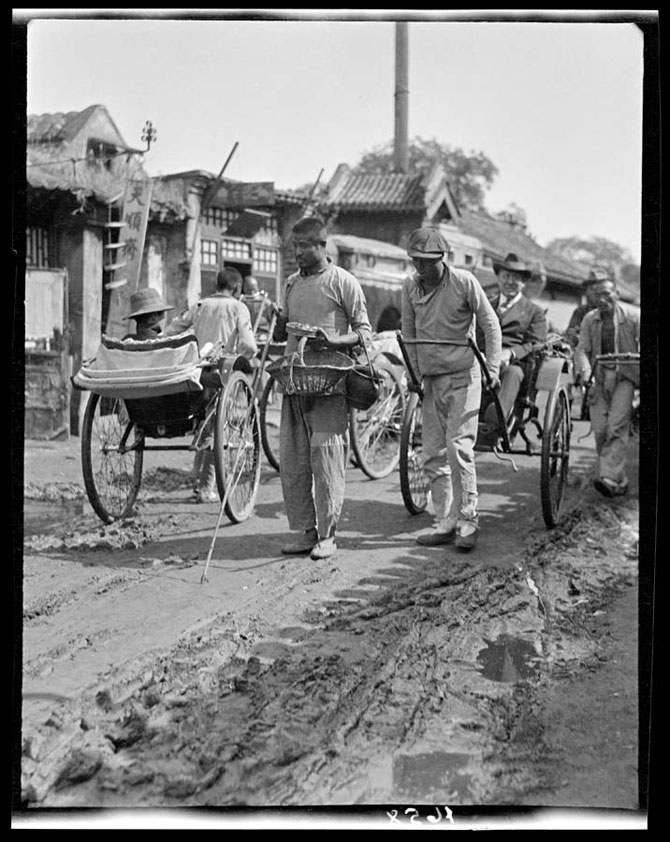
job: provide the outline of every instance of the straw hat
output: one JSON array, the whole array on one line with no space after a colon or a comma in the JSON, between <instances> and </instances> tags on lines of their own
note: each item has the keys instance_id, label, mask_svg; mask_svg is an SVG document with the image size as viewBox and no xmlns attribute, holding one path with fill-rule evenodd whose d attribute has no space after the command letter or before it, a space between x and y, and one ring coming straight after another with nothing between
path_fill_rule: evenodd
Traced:
<instances>
[{"instance_id":1,"label":"straw hat","mask_svg":"<svg viewBox=\"0 0 670 842\"><path fill-rule=\"evenodd\" d=\"M171 310L175 308L165 304L159 292L152 288L147 288L134 293L130 296L130 303L131 313L125 318L129 319L144 314Z\"/></svg>"}]
</instances>

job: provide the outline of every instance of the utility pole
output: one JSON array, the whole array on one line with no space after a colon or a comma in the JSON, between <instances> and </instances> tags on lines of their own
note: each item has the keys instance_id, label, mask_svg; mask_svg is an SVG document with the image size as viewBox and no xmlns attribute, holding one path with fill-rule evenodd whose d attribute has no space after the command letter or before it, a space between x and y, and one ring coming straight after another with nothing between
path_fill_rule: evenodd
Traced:
<instances>
[{"instance_id":1,"label":"utility pole","mask_svg":"<svg viewBox=\"0 0 670 842\"><path fill-rule=\"evenodd\" d=\"M395 124L394 147L394 171L400 173L407 173L408 169L408 97L409 93L408 84L408 22L397 22L395 26Z\"/></svg>"}]
</instances>

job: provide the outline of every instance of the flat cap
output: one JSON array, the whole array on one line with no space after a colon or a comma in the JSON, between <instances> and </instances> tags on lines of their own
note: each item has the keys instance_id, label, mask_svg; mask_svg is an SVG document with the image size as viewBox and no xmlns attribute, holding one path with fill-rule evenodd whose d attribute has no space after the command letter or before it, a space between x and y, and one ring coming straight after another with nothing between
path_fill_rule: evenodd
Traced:
<instances>
[{"instance_id":1,"label":"flat cap","mask_svg":"<svg viewBox=\"0 0 670 842\"><path fill-rule=\"evenodd\" d=\"M446 240L439 231L432 228L424 227L416 229L410 233L408 241L408 246L407 250L410 257L433 257L438 258L449 252L449 246Z\"/></svg>"}]
</instances>

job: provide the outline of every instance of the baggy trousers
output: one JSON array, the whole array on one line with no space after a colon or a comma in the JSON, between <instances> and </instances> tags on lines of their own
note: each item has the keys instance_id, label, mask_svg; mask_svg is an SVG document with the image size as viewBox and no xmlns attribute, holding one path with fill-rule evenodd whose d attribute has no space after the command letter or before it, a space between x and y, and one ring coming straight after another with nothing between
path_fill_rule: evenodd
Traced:
<instances>
[{"instance_id":1,"label":"baggy trousers","mask_svg":"<svg viewBox=\"0 0 670 842\"><path fill-rule=\"evenodd\" d=\"M308 530L316 527L320 538L332 537L336 529L344 502L345 478L349 445L349 414L344 394L321 397L283 396L280 427L280 474L286 513L291 530Z\"/></svg>"},{"instance_id":2,"label":"baggy trousers","mask_svg":"<svg viewBox=\"0 0 670 842\"><path fill-rule=\"evenodd\" d=\"M450 374L423 377L423 435L424 469L429 479L433 505L438 523L448 518L451 523L477 522L477 486L474 449L478 428L478 419L481 397L481 373L478 366L467 371Z\"/></svg>"},{"instance_id":3,"label":"baggy trousers","mask_svg":"<svg viewBox=\"0 0 670 842\"><path fill-rule=\"evenodd\" d=\"M590 418L596 446L596 451L599 457L599 472L601 477L611 480L623 487L628 483L625 466L627 446L629 439L633 400L635 386L631 381L621 376L614 370L604 370L603 380L595 385L589 397Z\"/></svg>"}]
</instances>

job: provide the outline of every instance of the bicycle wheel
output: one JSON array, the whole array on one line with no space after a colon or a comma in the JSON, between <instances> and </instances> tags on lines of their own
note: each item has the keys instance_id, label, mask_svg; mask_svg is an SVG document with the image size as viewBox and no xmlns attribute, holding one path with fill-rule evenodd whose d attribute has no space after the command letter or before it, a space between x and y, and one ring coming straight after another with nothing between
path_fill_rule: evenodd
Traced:
<instances>
[{"instance_id":1,"label":"bicycle wheel","mask_svg":"<svg viewBox=\"0 0 670 842\"><path fill-rule=\"evenodd\" d=\"M269 463L277 472L280 468L279 457L279 436L282 400L282 393L278 391L277 383L271 376L263 389L259 403L260 429L261 441L264 453Z\"/></svg>"},{"instance_id":2,"label":"bicycle wheel","mask_svg":"<svg viewBox=\"0 0 670 842\"><path fill-rule=\"evenodd\" d=\"M399 467L401 492L405 506L410 514L419 514L426 510L428 500L429 482L423 468L422 447L422 406L419 394L411 393L407 402L401 432Z\"/></svg>"},{"instance_id":3,"label":"bicycle wheel","mask_svg":"<svg viewBox=\"0 0 670 842\"><path fill-rule=\"evenodd\" d=\"M542 437L541 468L541 500L543 517L547 528L553 528L558 524L561 504L568 472L571 422L568 402L565 390L561 389L550 396L545 412L545 420Z\"/></svg>"},{"instance_id":4,"label":"bicycle wheel","mask_svg":"<svg viewBox=\"0 0 670 842\"><path fill-rule=\"evenodd\" d=\"M124 518L130 514L140 488L143 464L143 436L139 434L129 418L124 401L91 393L88 400L83 421L81 448L83 477L88 498L95 512L103 522L108 523Z\"/></svg>"},{"instance_id":5,"label":"bicycle wheel","mask_svg":"<svg viewBox=\"0 0 670 842\"><path fill-rule=\"evenodd\" d=\"M383 378L378 400L367 410L350 409L350 431L351 443L357 466L370 478L374 480L388 476L398 465L400 456L400 436L405 402L403 386L399 377L394 371L387 369L378 369Z\"/></svg>"},{"instance_id":6,"label":"bicycle wheel","mask_svg":"<svg viewBox=\"0 0 670 842\"><path fill-rule=\"evenodd\" d=\"M219 397L216 414L214 437L214 456L217 487L221 500L226 495L224 510L228 518L236 524L245 520L252 514L260 480L260 429L257 410L252 390L246 377L242 372L233 371Z\"/></svg>"}]
</instances>

